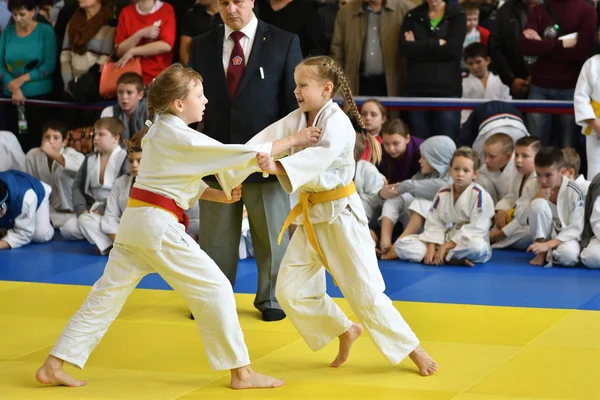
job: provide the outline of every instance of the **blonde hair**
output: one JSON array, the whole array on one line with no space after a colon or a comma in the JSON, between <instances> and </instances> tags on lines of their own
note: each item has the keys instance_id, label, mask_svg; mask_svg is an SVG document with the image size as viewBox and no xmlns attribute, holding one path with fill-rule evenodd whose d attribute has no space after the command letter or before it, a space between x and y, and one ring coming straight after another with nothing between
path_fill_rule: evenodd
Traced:
<instances>
[{"instance_id":1,"label":"blonde hair","mask_svg":"<svg viewBox=\"0 0 600 400\"><path fill-rule=\"evenodd\" d=\"M472 149L468 147L464 146L457 149L454 153L451 160L449 165L452 166L455 158L460 157L470 159L473 163L473 170L478 171L481 166L481 161L477 153Z\"/></svg>"},{"instance_id":2,"label":"blonde hair","mask_svg":"<svg viewBox=\"0 0 600 400\"><path fill-rule=\"evenodd\" d=\"M564 148L560 151L562 151L564 159L564 164L565 168L570 169L572 168L576 177L578 175L581 167L581 159L578 153L572 148Z\"/></svg>"},{"instance_id":3,"label":"blonde hair","mask_svg":"<svg viewBox=\"0 0 600 400\"><path fill-rule=\"evenodd\" d=\"M504 154L508 153L512 153L514 150L514 143L513 138L509 135L505 133L496 133L487 138L483 145L489 145L489 146L493 145L500 144L502 151Z\"/></svg>"},{"instance_id":4,"label":"blonde hair","mask_svg":"<svg viewBox=\"0 0 600 400\"><path fill-rule=\"evenodd\" d=\"M365 131L365 126L360 113L353 98L348 79L342 69L332 58L325 56L317 56L304 59L296 68L305 67L311 67L318 79L331 82L333 85L333 90L332 95L339 92L343 98L344 102L344 110L350 117L354 118L362 130ZM371 150L371 162L378 164L381 160L382 152L380 144L375 137L367 133L367 137Z\"/></svg>"},{"instance_id":5,"label":"blonde hair","mask_svg":"<svg viewBox=\"0 0 600 400\"><path fill-rule=\"evenodd\" d=\"M185 67L180 63L176 63L166 68L153 80L148 89L148 120L152 123L157 115L172 114L172 103L178 99L182 100L186 98L190 91L189 83L196 82L202 82L202 78L200 74L191 68ZM147 132L149 128L148 124L141 132L143 137Z\"/></svg>"},{"instance_id":6,"label":"blonde hair","mask_svg":"<svg viewBox=\"0 0 600 400\"><path fill-rule=\"evenodd\" d=\"M130 139L125 141L127 147L127 151L129 155L129 153L142 152L142 148L141 143L144 136L145 136L146 131L145 129L133 135Z\"/></svg>"}]
</instances>

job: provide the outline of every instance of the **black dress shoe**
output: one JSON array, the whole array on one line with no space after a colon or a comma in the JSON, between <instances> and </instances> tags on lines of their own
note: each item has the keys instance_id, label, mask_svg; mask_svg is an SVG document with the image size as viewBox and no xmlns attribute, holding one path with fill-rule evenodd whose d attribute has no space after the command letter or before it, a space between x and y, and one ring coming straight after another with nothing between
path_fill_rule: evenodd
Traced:
<instances>
[{"instance_id":1,"label":"black dress shoe","mask_svg":"<svg viewBox=\"0 0 600 400\"><path fill-rule=\"evenodd\" d=\"M262 314L263 320L268 322L277 321L284 319L286 315L283 310L279 309L272 308L268 308L264 310L263 309Z\"/></svg>"}]
</instances>

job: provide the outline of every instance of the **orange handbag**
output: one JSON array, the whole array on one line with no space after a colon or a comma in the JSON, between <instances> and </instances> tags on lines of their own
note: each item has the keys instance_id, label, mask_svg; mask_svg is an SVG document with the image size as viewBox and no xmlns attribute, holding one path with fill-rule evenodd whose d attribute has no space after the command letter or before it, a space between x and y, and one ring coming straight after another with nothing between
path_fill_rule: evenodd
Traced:
<instances>
[{"instance_id":1,"label":"orange handbag","mask_svg":"<svg viewBox=\"0 0 600 400\"><path fill-rule=\"evenodd\" d=\"M112 99L116 97L117 91L117 81L122 74L129 72L134 72L142 76L142 68L140 58L135 57L130 60L121 68L116 68L116 63L111 61L116 48L106 60L101 69L99 88L99 95L106 99Z\"/></svg>"}]
</instances>

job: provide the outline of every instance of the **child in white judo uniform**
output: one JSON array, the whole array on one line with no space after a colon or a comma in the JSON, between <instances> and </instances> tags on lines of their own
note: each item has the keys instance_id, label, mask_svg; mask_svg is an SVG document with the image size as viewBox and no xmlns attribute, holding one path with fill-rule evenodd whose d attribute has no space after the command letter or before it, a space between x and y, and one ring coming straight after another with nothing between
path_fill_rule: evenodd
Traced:
<instances>
[{"instance_id":1,"label":"child in white judo uniform","mask_svg":"<svg viewBox=\"0 0 600 400\"><path fill-rule=\"evenodd\" d=\"M356 133L356 140L354 153L354 157L356 164L356 170L354 180L356 186L356 190L362 202L368 221L371 221L381 209L381 200L378 194L380 190L384 187L386 180L384 176L379 171L375 165L369 161L361 159L364 153L366 148L367 139L363 133Z\"/></svg>"},{"instance_id":2,"label":"child in white judo uniform","mask_svg":"<svg viewBox=\"0 0 600 400\"><path fill-rule=\"evenodd\" d=\"M95 213L85 213L80 216L78 223L80 230L89 243L96 245L97 252L101 255L107 255L112 248L118 229L118 227L121 217L127 206L130 192L137 176L140 162L142 158L142 153L141 142L146 132L142 131L134 135L131 140L126 141L128 156L127 154L128 168L130 173L119 177L115 182L107 199L104 215L100 215ZM199 208L196 203L193 207L185 211L189 218L189 225L186 231L197 241L197 236L199 229Z\"/></svg>"},{"instance_id":3,"label":"child in white judo uniform","mask_svg":"<svg viewBox=\"0 0 600 400\"><path fill-rule=\"evenodd\" d=\"M420 232L422 228L433 199L440 189L451 182L451 178L448 172L449 163L456 149L454 141L446 136L434 136L425 140L420 147L420 171L411 178L396 185L395 190L401 195L385 200L382 210L380 244L382 259L394 259L398 257L392 245L392 234L394 225L401 219L405 228L400 238Z\"/></svg>"},{"instance_id":4,"label":"child in white judo uniform","mask_svg":"<svg viewBox=\"0 0 600 400\"><path fill-rule=\"evenodd\" d=\"M0 241L0 249L10 249L18 248L33 242L41 243L50 241L54 235L54 229L50 223L49 208L49 197L52 190L50 186L21 171L9 170L0 173L0 229L7 230L5 235Z\"/></svg>"},{"instance_id":5,"label":"child in white judo uniform","mask_svg":"<svg viewBox=\"0 0 600 400\"><path fill-rule=\"evenodd\" d=\"M494 213L494 206L490 195L480 186L473 181L477 178L480 162L479 158L473 150L463 146L455 152L450 163L450 173L453 179L453 183L440 189L434 200L430 211L426 219L423 233L406 237L396 242L395 249L400 259L412 262L422 262L428 265L441 265L449 263L471 266L489 261L492 253L488 233Z\"/></svg>"},{"instance_id":6,"label":"child in white judo uniform","mask_svg":"<svg viewBox=\"0 0 600 400\"><path fill-rule=\"evenodd\" d=\"M517 172L510 183L509 191L495 206L494 226L490 232L490 239L493 249L512 248L521 250L525 250L532 242L529 226L520 224L519 220L515 218L516 206L528 208L528 201L518 203L521 197L525 186L528 182L536 180L535 163L535 156L541 147L541 142L538 138L531 136L526 136L516 140L514 161Z\"/></svg>"},{"instance_id":7,"label":"child in white judo uniform","mask_svg":"<svg viewBox=\"0 0 600 400\"><path fill-rule=\"evenodd\" d=\"M582 132L586 137L586 150L588 167L587 172L587 178L590 182L600 171L600 63L600 55L595 55L586 61L581 70L574 93L574 107L576 123L582 127Z\"/></svg>"},{"instance_id":8,"label":"child in white judo uniform","mask_svg":"<svg viewBox=\"0 0 600 400\"><path fill-rule=\"evenodd\" d=\"M52 120L45 122L42 128L42 141L41 146L30 150L26 157L26 172L52 187L52 192L50 198L50 217L54 228L61 228L69 218L74 216L74 209L72 199L72 190L75 177L84 160L85 156L67 145L68 137L68 127L60 121Z\"/></svg>"},{"instance_id":9,"label":"child in white judo uniform","mask_svg":"<svg viewBox=\"0 0 600 400\"><path fill-rule=\"evenodd\" d=\"M564 153L563 154L565 162L565 167L566 171L565 176L576 183L579 186L585 198L591 181L585 179L584 175L579 173L581 165L581 159L578 153L572 148L564 148L560 150Z\"/></svg>"},{"instance_id":10,"label":"child in white judo uniform","mask_svg":"<svg viewBox=\"0 0 600 400\"><path fill-rule=\"evenodd\" d=\"M481 43L477 42L469 45L463 50L463 55L464 61L469 71L469 75L462 80L462 99L475 99L498 100L506 101L512 99L509 87L503 83L500 77L489 71L489 67L491 60L489 56L487 46ZM468 110L461 111L461 125L465 123L472 111Z\"/></svg>"},{"instance_id":11,"label":"child in white judo uniform","mask_svg":"<svg viewBox=\"0 0 600 400\"><path fill-rule=\"evenodd\" d=\"M529 224L532 238L534 242L527 250L537 255L529 263L533 265L550 265L575 266L579 261L580 249L580 242L584 225L584 196L578 185L565 176L566 172L563 153L560 149L552 147L544 147L536 154L535 161L537 180L527 183L524 189L521 201L530 203L528 209L517 206L515 214L521 225Z\"/></svg>"},{"instance_id":12,"label":"child in white judo uniform","mask_svg":"<svg viewBox=\"0 0 600 400\"><path fill-rule=\"evenodd\" d=\"M157 272L184 298L193 313L205 347L211 368L217 370L231 370L231 387L237 389L282 386L284 381L253 372L249 366L250 360L238 320L232 286L220 269L185 232L184 211L201 198L210 201L232 202L241 199L241 189L234 190L231 200L221 191L208 188L201 178L225 170L256 165L256 154L260 151L270 152L275 155L295 145L304 145L319 138L317 132L306 130L284 140L266 144L262 146L225 145L187 126L201 120L206 103L200 75L191 69L174 64L161 72L149 87L149 117L155 120L142 141L143 157L127 208L122 216L115 242L103 275L95 284L79 311L72 317L44 364L37 372L37 381L44 383L56 383L72 386L82 386L87 382L74 379L63 370L64 361L82 368L92 351L120 311L128 296L146 274Z\"/></svg>"},{"instance_id":13,"label":"child in white judo uniform","mask_svg":"<svg viewBox=\"0 0 600 400\"><path fill-rule=\"evenodd\" d=\"M11 170L17 170L25 172L25 155L19 142L15 135L8 131L0 131L0 172Z\"/></svg>"},{"instance_id":14,"label":"child in white judo uniform","mask_svg":"<svg viewBox=\"0 0 600 400\"><path fill-rule=\"evenodd\" d=\"M481 187L489 193L495 204L508 194L510 184L516 173L516 169L514 163L514 143L513 139L510 135L502 133L496 133L488 138L484 144L484 152L485 162L480 171L476 181Z\"/></svg>"},{"instance_id":15,"label":"child in white judo uniform","mask_svg":"<svg viewBox=\"0 0 600 400\"><path fill-rule=\"evenodd\" d=\"M78 218L84 213L95 213L102 216L106 205L106 201L114 183L118 177L127 173L127 151L119 145L126 128L119 119L112 117L98 119L94 125L94 143L95 151L86 156L74 180L72 192L72 200L75 214L65 222L60 231L65 240L83 240L84 237L78 225Z\"/></svg>"},{"instance_id":16,"label":"child in white judo uniform","mask_svg":"<svg viewBox=\"0 0 600 400\"><path fill-rule=\"evenodd\" d=\"M582 235L581 246L583 249L580 256L582 264L588 268L596 269L600 268L600 174L597 174L592 181L588 189L585 203L584 220L584 229Z\"/></svg>"},{"instance_id":17,"label":"child in white judo uniform","mask_svg":"<svg viewBox=\"0 0 600 400\"><path fill-rule=\"evenodd\" d=\"M312 350L317 351L334 339L339 337L339 354L330 366L339 367L347 360L351 346L364 329L360 324L352 322L326 293L326 269L332 275L357 317L365 326L376 346L393 365L409 356L424 376L436 373L437 365L420 345L416 336L384 292L385 286L378 264L364 209L352 179L355 173L354 149L355 143L355 131L349 118L331 98L339 90L348 108L362 127L362 122L342 69L330 57L312 57L299 64L295 69L296 95L300 108L258 133L249 143L264 143L277 138L285 138L304 128L313 126L322 129L321 139L315 145L275 161L266 154L259 154L258 159L261 170L277 176L284 189L290 194L298 189L299 203L291 212L282 229L283 233L292 220L298 226L291 240L281 265L276 288L276 296L286 314ZM241 182L254 170L250 169L239 175L229 174L229 187ZM381 148L376 139L368 135L375 162L381 158Z\"/></svg>"}]
</instances>

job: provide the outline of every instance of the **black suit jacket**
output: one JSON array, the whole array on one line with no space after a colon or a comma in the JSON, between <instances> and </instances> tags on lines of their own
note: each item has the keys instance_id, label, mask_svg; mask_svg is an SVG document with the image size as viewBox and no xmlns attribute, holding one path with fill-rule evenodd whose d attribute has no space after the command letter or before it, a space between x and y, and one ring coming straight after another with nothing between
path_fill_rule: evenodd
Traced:
<instances>
[{"instance_id":1,"label":"black suit jacket","mask_svg":"<svg viewBox=\"0 0 600 400\"><path fill-rule=\"evenodd\" d=\"M298 36L265 23L259 20L256 34L240 84L234 97L230 97L228 90L222 61L223 49L224 27L220 27L193 39L189 61L189 66L200 73L203 78L205 94L208 100L204 116L203 133L225 144L244 144L263 129L285 116L298 107L296 99L293 93L295 87L294 72L295 66L301 62L302 55ZM248 179L256 182L264 179L259 174L255 174Z\"/></svg>"}]
</instances>

